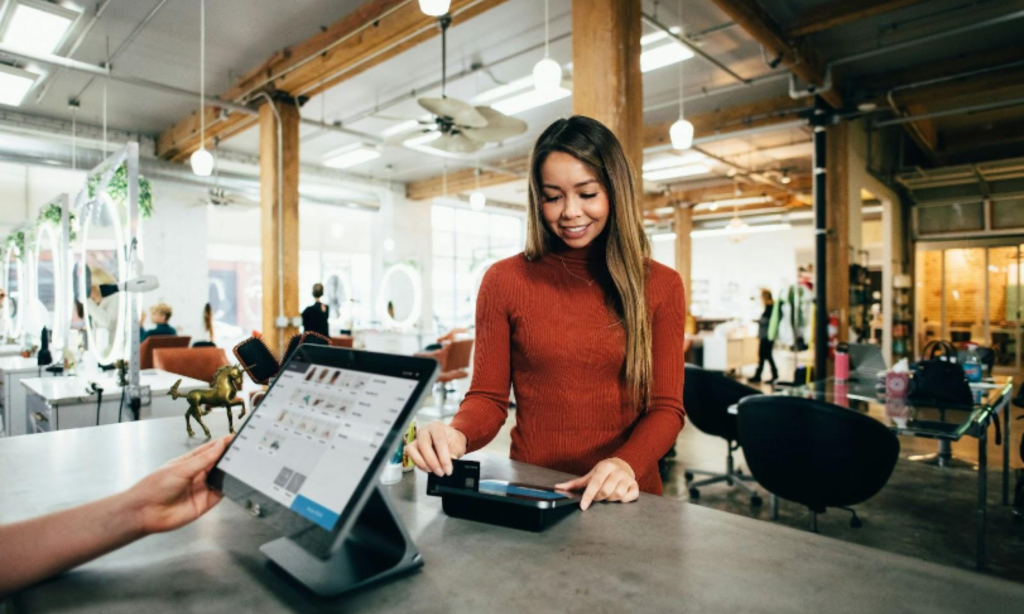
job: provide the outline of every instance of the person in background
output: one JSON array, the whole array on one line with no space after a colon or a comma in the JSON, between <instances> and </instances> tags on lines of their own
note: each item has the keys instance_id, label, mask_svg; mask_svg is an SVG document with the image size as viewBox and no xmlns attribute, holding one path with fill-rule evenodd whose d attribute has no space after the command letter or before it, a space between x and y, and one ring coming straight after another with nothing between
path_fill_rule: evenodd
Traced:
<instances>
[{"instance_id":1,"label":"person in background","mask_svg":"<svg viewBox=\"0 0 1024 614\"><path fill-rule=\"evenodd\" d=\"M200 446L188 453L167 463L124 492L90 503L37 518L0 526L0 598L127 545L147 535L175 530L196 520L220 502L222 494L207 487L206 477L233 436L229 435Z\"/></svg>"},{"instance_id":2,"label":"person in background","mask_svg":"<svg viewBox=\"0 0 1024 614\"><path fill-rule=\"evenodd\" d=\"M215 345L213 321L213 312L211 304L207 303L204 307L203 312L203 330L202 334L196 336L194 339L193 347L204 345Z\"/></svg>"},{"instance_id":3,"label":"person in background","mask_svg":"<svg viewBox=\"0 0 1024 614\"><path fill-rule=\"evenodd\" d=\"M756 372L749 382L754 383L760 383L764 366L766 361L771 368L772 376L768 383L774 383L778 378L778 371L772 355L772 351L777 331L777 324L773 328L772 323L775 304L771 292L767 289L761 289L761 297L764 308L763 312L758 321L759 329L759 360Z\"/></svg>"},{"instance_id":4,"label":"person in background","mask_svg":"<svg viewBox=\"0 0 1024 614\"><path fill-rule=\"evenodd\" d=\"M176 331L168 322L173 314L171 307L165 303L160 302L150 307L150 317L155 327L149 330L145 330L143 326L145 322L145 312L140 318L140 342L153 335L177 335Z\"/></svg>"},{"instance_id":5,"label":"person in background","mask_svg":"<svg viewBox=\"0 0 1024 614\"><path fill-rule=\"evenodd\" d=\"M321 300L324 294L324 286L320 283L316 283L313 287L312 294L314 298L315 302L304 310L302 314L303 328L305 332L313 332L318 333L324 336L329 336L329 311L327 305L323 304Z\"/></svg>"}]
</instances>

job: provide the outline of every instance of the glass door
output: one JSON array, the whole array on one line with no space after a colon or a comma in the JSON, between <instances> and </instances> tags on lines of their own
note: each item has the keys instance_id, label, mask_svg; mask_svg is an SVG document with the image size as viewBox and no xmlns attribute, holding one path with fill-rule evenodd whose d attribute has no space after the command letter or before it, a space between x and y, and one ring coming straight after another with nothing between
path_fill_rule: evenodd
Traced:
<instances>
[{"instance_id":1,"label":"glass door","mask_svg":"<svg viewBox=\"0 0 1024 614\"><path fill-rule=\"evenodd\" d=\"M1021 364L1021 350L1020 263L1021 257L1020 246L989 248L988 253L987 281L988 285L989 345L995 353L994 372L1015 375Z\"/></svg>"}]
</instances>

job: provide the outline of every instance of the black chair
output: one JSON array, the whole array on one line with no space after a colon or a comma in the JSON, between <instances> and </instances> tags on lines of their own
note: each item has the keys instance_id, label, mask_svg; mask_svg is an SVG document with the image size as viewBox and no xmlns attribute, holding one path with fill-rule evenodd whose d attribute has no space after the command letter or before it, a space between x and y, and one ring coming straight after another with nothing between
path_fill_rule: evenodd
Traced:
<instances>
[{"instance_id":1,"label":"black chair","mask_svg":"<svg viewBox=\"0 0 1024 614\"><path fill-rule=\"evenodd\" d=\"M880 491L893 472L901 447L896 435L881 423L864 414L832 404L802 398L775 396L745 398L738 407L738 438L751 473L761 486L775 495L807 506L811 512L811 530L817 533L817 515L830 507L844 509L852 514L851 527L858 528L862 524L851 506L868 500Z\"/></svg>"},{"instance_id":2,"label":"black chair","mask_svg":"<svg viewBox=\"0 0 1024 614\"><path fill-rule=\"evenodd\" d=\"M192 348L211 347L216 347L215 343L208 341L197 341L193 343Z\"/></svg>"},{"instance_id":3,"label":"black chair","mask_svg":"<svg viewBox=\"0 0 1024 614\"><path fill-rule=\"evenodd\" d=\"M717 371L712 371L688 364L685 368L684 405L689 421L704 433L725 439L727 443L726 472L722 473L692 469L685 472L691 498L700 499L700 487L725 481L729 486L738 486L751 494L751 505L762 505L762 497L745 481L752 481L751 477L735 468L733 455L740 447L737 443L737 417L729 412L729 408L744 398L754 395L761 395L760 391L732 379ZM694 482L694 475L705 475L710 477Z\"/></svg>"}]
</instances>

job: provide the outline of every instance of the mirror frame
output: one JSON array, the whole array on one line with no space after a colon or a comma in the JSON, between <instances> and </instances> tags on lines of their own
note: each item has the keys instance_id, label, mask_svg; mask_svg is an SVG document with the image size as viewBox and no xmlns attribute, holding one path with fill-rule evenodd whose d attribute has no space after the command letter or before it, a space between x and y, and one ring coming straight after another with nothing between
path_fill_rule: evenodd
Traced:
<instances>
[{"instance_id":1,"label":"mirror frame","mask_svg":"<svg viewBox=\"0 0 1024 614\"><path fill-rule=\"evenodd\" d=\"M54 303L50 333L49 346L53 349L60 349L64 347L67 329L70 323L70 314L65 314L65 299L64 274L62 243L58 237L58 233L51 224L44 222L37 227L34 239L33 256L33 264L32 305L43 304L39 297L39 281L40 252L44 249L43 242L44 235L48 235L51 245L53 269ZM29 333L34 335L39 333Z\"/></svg>"},{"instance_id":2,"label":"mirror frame","mask_svg":"<svg viewBox=\"0 0 1024 614\"><path fill-rule=\"evenodd\" d=\"M106 353L101 355L97 350L96 338L92 324L88 316L88 305L84 301L89 300L86 291L86 273L88 266L88 237L91 224L91 208L98 206L106 207L113 213L115 248L117 256L118 269L114 277L117 283L124 282L127 271L125 252L124 230L117 206L104 191L85 204L81 210L81 245L80 272L78 282L84 305L85 327L90 349L94 352L97 361L101 364L110 364L124 355L126 341L127 311L125 292L118 291L118 313L122 315L119 325L114 332L114 336Z\"/></svg>"},{"instance_id":3,"label":"mirror frame","mask_svg":"<svg viewBox=\"0 0 1024 614\"><path fill-rule=\"evenodd\" d=\"M20 338L23 333L24 296L26 289L25 266L20 249L13 245L3 250L3 271L2 284L8 296L7 300L11 300L10 291L9 263L11 258L15 257L15 267L17 272L19 288L18 304L16 318L12 321L9 314L9 306L4 308L0 316L3 321L3 339L13 339ZM4 305L10 305L6 301Z\"/></svg>"},{"instance_id":4,"label":"mirror frame","mask_svg":"<svg viewBox=\"0 0 1024 614\"><path fill-rule=\"evenodd\" d=\"M389 266L382 279L377 304L378 313L383 323L389 326L403 329L412 327L418 322L422 315L422 301L423 297L422 284L422 277L419 271L409 264L401 263ZM409 278L413 286L413 305L409 317L403 320L396 320L387 313L387 297L385 293L391 276L397 272L404 272Z\"/></svg>"}]
</instances>

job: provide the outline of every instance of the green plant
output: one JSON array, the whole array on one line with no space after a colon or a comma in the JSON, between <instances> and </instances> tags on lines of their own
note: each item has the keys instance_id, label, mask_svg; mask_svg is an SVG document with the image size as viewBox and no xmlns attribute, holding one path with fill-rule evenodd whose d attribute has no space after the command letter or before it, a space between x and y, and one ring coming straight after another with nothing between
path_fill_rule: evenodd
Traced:
<instances>
[{"instance_id":1,"label":"green plant","mask_svg":"<svg viewBox=\"0 0 1024 614\"><path fill-rule=\"evenodd\" d=\"M48 222L59 229L62 222L63 211L61 206L57 203L52 203L41 211L37 223ZM77 240L77 234L75 230L75 213L69 213L70 234L69 238L72 243Z\"/></svg>"},{"instance_id":2,"label":"green plant","mask_svg":"<svg viewBox=\"0 0 1024 614\"><path fill-rule=\"evenodd\" d=\"M128 200L128 178L127 165L123 162L114 172L107 187L106 193L116 202L122 204ZM148 219L152 216L153 208L152 190L150 180L139 174L139 194L138 205L141 216ZM90 198L94 198L99 190L99 185L104 173L100 173L88 178L88 193Z\"/></svg>"},{"instance_id":3,"label":"green plant","mask_svg":"<svg viewBox=\"0 0 1024 614\"><path fill-rule=\"evenodd\" d=\"M27 236L24 230L17 230L7 237L4 244L9 248L13 247L18 249L18 259L22 260L24 257L26 249L26 242Z\"/></svg>"}]
</instances>

